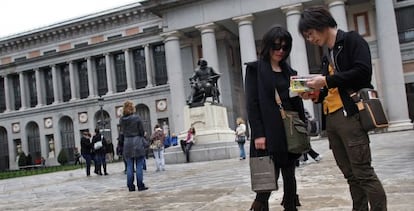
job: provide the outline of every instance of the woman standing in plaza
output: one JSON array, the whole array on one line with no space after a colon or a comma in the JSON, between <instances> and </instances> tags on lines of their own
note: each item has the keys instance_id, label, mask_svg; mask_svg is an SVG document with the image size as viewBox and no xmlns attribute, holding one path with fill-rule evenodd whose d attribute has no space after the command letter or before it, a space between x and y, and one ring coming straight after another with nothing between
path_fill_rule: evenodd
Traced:
<instances>
[{"instance_id":1,"label":"woman standing in plaza","mask_svg":"<svg viewBox=\"0 0 414 211\"><path fill-rule=\"evenodd\" d=\"M292 38L289 32L285 29L278 26L274 26L264 34L262 41L260 56L259 61L248 63L246 71L246 84L247 110L251 131L250 156L259 156L270 155L274 162L276 174L277 176L281 170L283 179L283 189L284 193L282 202L283 206L286 211L297 211L296 206L300 206L296 192L295 163L301 154L293 154L288 152L284 126L280 111L275 99L276 91L280 97L284 110L298 112L300 119L305 120L303 104L302 99L296 96L289 91L290 81L290 76L298 74L289 65L286 60L290 53L292 45ZM270 190L269 192L258 192L250 210L255 211L264 211L269 210L268 200L271 194Z\"/></svg>"},{"instance_id":2,"label":"woman standing in plaza","mask_svg":"<svg viewBox=\"0 0 414 211\"><path fill-rule=\"evenodd\" d=\"M240 117L239 116L236 120L237 127L235 131L236 135L236 141L238 144L240 151L240 160L244 160L246 157L244 146L246 141L246 127L244 119Z\"/></svg>"},{"instance_id":3,"label":"woman standing in plaza","mask_svg":"<svg viewBox=\"0 0 414 211\"><path fill-rule=\"evenodd\" d=\"M123 152L123 156L127 163L127 186L130 191L135 191L133 166L135 163L137 186L139 191L143 191L148 189L143 182L143 167L145 156L145 148L148 146L144 137L144 132L142 120L139 116L135 114L135 107L132 101L129 100L124 103L123 108L123 115L120 120L120 129L124 137Z\"/></svg>"}]
</instances>

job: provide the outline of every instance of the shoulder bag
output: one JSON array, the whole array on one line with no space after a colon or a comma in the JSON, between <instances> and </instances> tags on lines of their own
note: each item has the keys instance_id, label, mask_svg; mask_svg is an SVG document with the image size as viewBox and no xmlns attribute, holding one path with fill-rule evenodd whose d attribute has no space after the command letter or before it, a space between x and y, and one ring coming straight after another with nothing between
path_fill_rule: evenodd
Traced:
<instances>
[{"instance_id":1,"label":"shoulder bag","mask_svg":"<svg viewBox=\"0 0 414 211\"><path fill-rule=\"evenodd\" d=\"M279 107L280 112L282 117L285 130L287 144L288 148L288 152L296 154L302 154L309 151L311 147L310 144L310 139L307 134L308 134L308 127L299 117L298 112L289 111L285 111L283 107L278 93L275 88L275 96L276 102Z\"/></svg>"},{"instance_id":2,"label":"shoulder bag","mask_svg":"<svg viewBox=\"0 0 414 211\"><path fill-rule=\"evenodd\" d=\"M388 127L388 120L386 116L380 100L378 97L377 91L373 89L368 88L364 88L356 92L349 94L353 100L356 104L358 108L360 116L360 121L363 128L367 132L372 130L384 128Z\"/></svg>"}]
</instances>

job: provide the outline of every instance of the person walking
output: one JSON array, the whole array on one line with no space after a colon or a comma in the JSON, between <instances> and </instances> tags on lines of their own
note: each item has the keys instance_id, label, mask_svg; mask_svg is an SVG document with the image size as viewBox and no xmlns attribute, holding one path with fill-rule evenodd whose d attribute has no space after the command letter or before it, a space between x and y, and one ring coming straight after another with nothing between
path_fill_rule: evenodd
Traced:
<instances>
[{"instance_id":1,"label":"person walking","mask_svg":"<svg viewBox=\"0 0 414 211\"><path fill-rule=\"evenodd\" d=\"M86 175L89 176L90 176L91 161L92 161L93 157L92 150L93 152L93 145L91 142L91 133L90 135L89 131L85 131L82 133L81 144L81 154L84 159L85 159L86 165Z\"/></svg>"},{"instance_id":2,"label":"person walking","mask_svg":"<svg viewBox=\"0 0 414 211\"><path fill-rule=\"evenodd\" d=\"M164 151L164 147L165 135L162 128L161 129L160 125L156 124L154 128L154 130L150 138L154 157L155 157L156 171L157 172L161 171L165 171L165 164Z\"/></svg>"},{"instance_id":3,"label":"person walking","mask_svg":"<svg viewBox=\"0 0 414 211\"><path fill-rule=\"evenodd\" d=\"M99 175L108 175L107 171L106 158L106 152L107 144L104 135L100 133L100 131L97 127L95 130L95 134L92 139L92 143L94 144L95 162L95 170L94 172ZM102 167L104 171L104 173L103 174L101 168Z\"/></svg>"},{"instance_id":4,"label":"person walking","mask_svg":"<svg viewBox=\"0 0 414 211\"><path fill-rule=\"evenodd\" d=\"M186 140L180 140L180 144L184 154L185 154L186 158L186 162L189 163L190 161L190 151L192 147L195 142L195 136L196 132L194 127L190 127L188 131L187 130L187 135Z\"/></svg>"},{"instance_id":5,"label":"person walking","mask_svg":"<svg viewBox=\"0 0 414 211\"><path fill-rule=\"evenodd\" d=\"M312 92L305 92L300 94L303 99L310 99L316 103L322 103L322 113L326 123L326 128L329 144L337 164L349 184L349 188L353 203L353 210L368 210L368 204L371 211L382 211L387 210L387 201L384 189L371 164L370 140L368 134L361 126L358 109L349 94L364 88L374 88L371 84L372 68L370 51L368 43L355 31L345 32L337 28L337 23L328 10L322 7L311 7L303 11L300 17L298 28L303 37L312 44L322 47L328 48L328 53L322 58L322 75L314 77L307 81L307 86L319 91L319 95Z\"/></svg>"},{"instance_id":6,"label":"person walking","mask_svg":"<svg viewBox=\"0 0 414 211\"><path fill-rule=\"evenodd\" d=\"M246 157L244 146L246 141L246 127L244 119L240 117L239 116L236 120L237 127L235 131L236 137L236 141L238 144L240 151L240 160L244 160Z\"/></svg>"},{"instance_id":7,"label":"person walking","mask_svg":"<svg viewBox=\"0 0 414 211\"><path fill-rule=\"evenodd\" d=\"M128 100L124 102L123 109L123 115L120 119L120 130L123 135L123 156L127 163L127 186L129 191L131 192L136 190L134 183L134 172L133 167L135 163L135 168L137 184L138 191L144 191L149 188L144 185L143 170L143 165L145 157L145 150L148 144L144 138L144 133L143 124L141 119L135 112L135 104L131 101Z\"/></svg>"},{"instance_id":8,"label":"person walking","mask_svg":"<svg viewBox=\"0 0 414 211\"><path fill-rule=\"evenodd\" d=\"M282 202L283 206L286 211L297 211L296 206L300 205L297 194L297 190L295 174L295 163L301 154L293 154L288 152L286 136L282 117L278 106L275 99L276 91L281 99L283 108L287 111L298 112L300 118L305 122L303 103L301 98L289 91L290 81L290 76L297 75L296 71L292 69L286 61L290 53L292 46L292 39L291 35L285 28L278 26L272 26L264 35L262 40L260 56L258 61L247 63L245 82L245 86L248 118L251 129L251 133L250 156L259 156L270 155L274 161L276 176L281 171L283 179L283 191L284 193ZM268 202L271 192L256 192L256 198L249 210L258 211L269 210Z\"/></svg>"}]
</instances>

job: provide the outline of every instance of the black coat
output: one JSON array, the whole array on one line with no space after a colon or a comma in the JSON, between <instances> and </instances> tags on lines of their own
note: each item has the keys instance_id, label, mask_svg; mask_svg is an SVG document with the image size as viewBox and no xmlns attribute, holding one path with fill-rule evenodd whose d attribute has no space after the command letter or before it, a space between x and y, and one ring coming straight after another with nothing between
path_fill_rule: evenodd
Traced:
<instances>
[{"instance_id":1,"label":"black coat","mask_svg":"<svg viewBox=\"0 0 414 211\"><path fill-rule=\"evenodd\" d=\"M93 145L90 140L91 139L85 138L87 137L82 137L81 140L81 154L91 154L93 150Z\"/></svg>"},{"instance_id":2,"label":"black coat","mask_svg":"<svg viewBox=\"0 0 414 211\"><path fill-rule=\"evenodd\" d=\"M251 129L251 150L250 155L252 156L261 155L260 151L256 151L254 147L254 139L260 137L266 137L266 147L269 153L275 157L276 164L283 166L288 164L288 160L292 160L297 159L300 155L288 153L285 131L280 111L275 99L275 95L276 81L270 63L265 61L247 63L245 82L245 86L248 117ZM284 63L281 66L284 77L287 80L285 84L287 84L282 90L278 89L282 102L290 101L290 107L288 110L298 111L302 120L305 120L305 117L303 103L301 98L297 97L289 98L289 81L291 75L297 75L297 72L292 69L288 64Z\"/></svg>"},{"instance_id":3,"label":"black coat","mask_svg":"<svg viewBox=\"0 0 414 211\"><path fill-rule=\"evenodd\" d=\"M98 133L94 135L92 139L92 143L95 144L97 142L102 140L102 147L100 149L94 150L94 153L97 154L104 155L106 154L106 150L108 146L108 145L103 135L99 133Z\"/></svg>"},{"instance_id":4,"label":"black coat","mask_svg":"<svg viewBox=\"0 0 414 211\"><path fill-rule=\"evenodd\" d=\"M332 48L335 67L335 74L330 77L328 68L329 62L328 55L325 55L322 60L322 75L326 76L326 81L329 88L338 88L343 105L348 117L358 112L358 110L355 104L350 97L348 93L357 91L363 88L373 88L371 83L372 71L371 57L368 43L356 32L353 31L349 32L345 32L338 30L334 47ZM328 91L328 87L324 87L321 91L318 102L322 102L327 95Z\"/></svg>"}]
</instances>

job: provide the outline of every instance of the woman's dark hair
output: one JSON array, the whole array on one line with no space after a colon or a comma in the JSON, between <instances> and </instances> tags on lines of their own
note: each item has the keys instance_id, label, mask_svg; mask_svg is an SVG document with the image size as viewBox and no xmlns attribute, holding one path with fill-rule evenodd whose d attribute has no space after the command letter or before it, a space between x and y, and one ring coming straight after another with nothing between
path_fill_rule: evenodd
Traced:
<instances>
[{"instance_id":1,"label":"woman's dark hair","mask_svg":"<svg viewBox=\"0 0 414 211\"><path fill-rule=\"evenodd\" d=\"M326 28L336 28L337 24L335 20L327 9L321 6L314 6L316 7L311 7L304 10L300 16L298 27L299 32L303 35L303 33L311 29L314 29L320 32L322 31Z\"/></svg>"},{"instance_id":2,"label":"woman's dark hair","mask_svg":"<svg viewBox=\"0 0 414 211\"><path fill-rule=\"evenodd\" d=\"M284 28L278 25L274 26L272 26L264 35L262 39L260 56L263 60L268 61L270 60L270 56L269 53L271 50L276 40L278 40L282 43L284 41L286 46L287 44L288 50L285 51L284 58L279 62L281 63L285 62L286 58L289 56L292 46L292 38L290 33Z\"/></svg>"}]
</instances>

